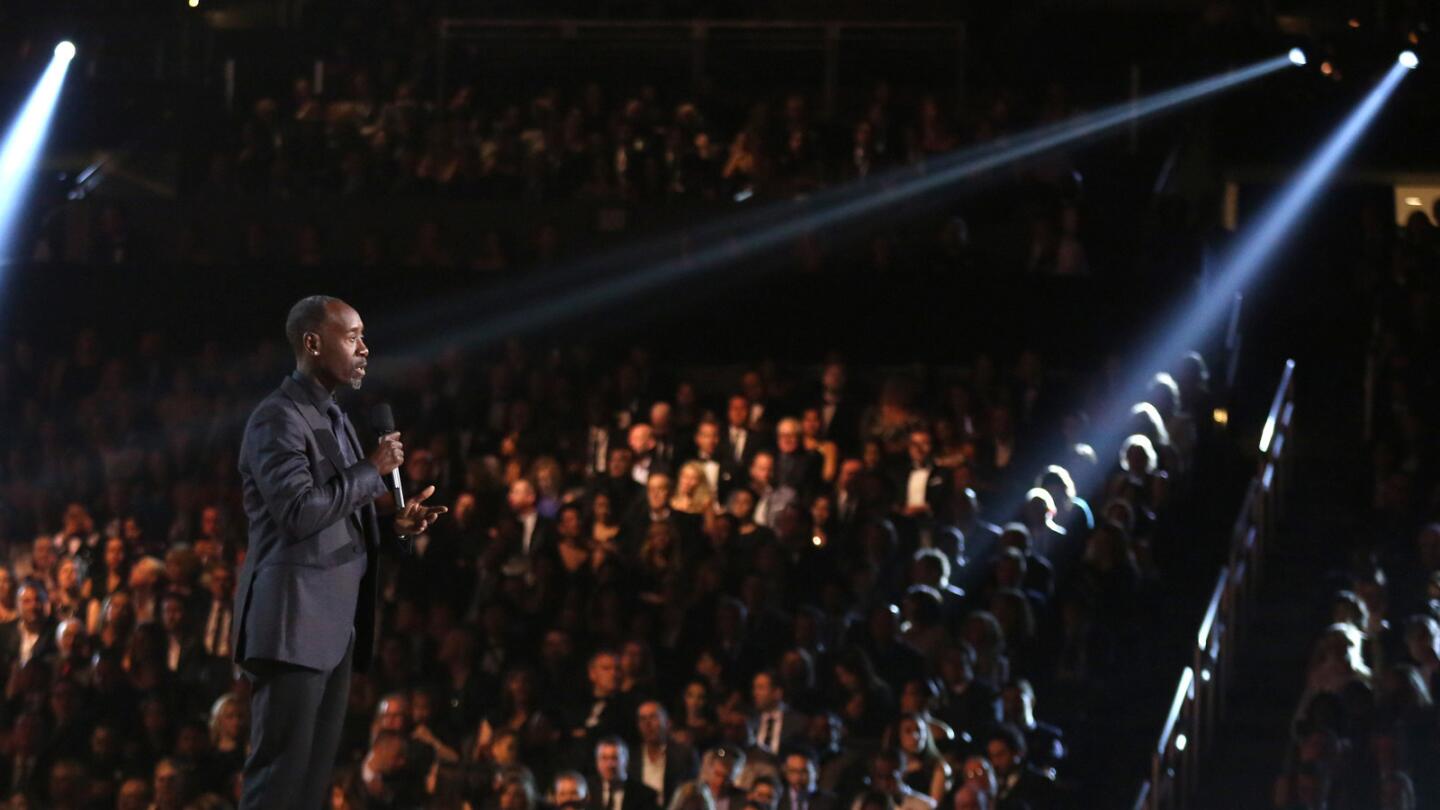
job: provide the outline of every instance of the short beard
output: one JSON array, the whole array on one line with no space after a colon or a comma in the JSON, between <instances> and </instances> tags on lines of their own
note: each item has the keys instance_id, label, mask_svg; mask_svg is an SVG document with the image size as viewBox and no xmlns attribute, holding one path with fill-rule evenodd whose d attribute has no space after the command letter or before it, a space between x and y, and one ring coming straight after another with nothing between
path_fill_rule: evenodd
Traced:
<instances>
[{"instance_id":1,"label":"short beard","mask_svg":"<svg viewBox=\"0 0 1440 810\"><path fill-rule=\"evenodd\" d=\"M362 386L363 382L363 377L356 375L350 382L350 386L355 390L360 390Z\"/></svg>"}]
</instances>

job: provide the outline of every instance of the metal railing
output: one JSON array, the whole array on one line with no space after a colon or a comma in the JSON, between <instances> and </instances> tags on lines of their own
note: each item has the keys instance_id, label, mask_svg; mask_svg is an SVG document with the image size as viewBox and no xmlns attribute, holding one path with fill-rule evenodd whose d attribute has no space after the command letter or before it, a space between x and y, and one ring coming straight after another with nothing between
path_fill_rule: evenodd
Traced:
<instances>
[{"instance_id":1,"label":"metal railing","mask_svg":"<svg viewBox=\"0 0 1440 810\"><path fill-rule=\"evenodd\" d=\"M1208 753L1224 716L1226 695L1234 670L1235 654L1250 623L1255 593L1263 568L1266 544L1273 537L1284 492L1289 483L1294 405L1294 360L1286 360L1258 443L1259 458L1256 472L1248 487L1232 530L1227 561L1218 574L1194 640L1191 664L1183 669L1160 734L1151 755L1150 772L1133 805L1136 810L1183 810L1189 806L1197 785L1202 758Z\"/></svg>"}]
</instances>

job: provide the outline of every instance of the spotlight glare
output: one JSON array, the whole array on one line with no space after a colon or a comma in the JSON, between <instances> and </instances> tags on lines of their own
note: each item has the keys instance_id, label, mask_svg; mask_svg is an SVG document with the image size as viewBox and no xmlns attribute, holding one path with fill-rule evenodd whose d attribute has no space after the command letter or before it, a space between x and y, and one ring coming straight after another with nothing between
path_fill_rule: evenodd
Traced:
<instances>
[{"instance_id":1,"label":"spotlight glare","mask_svg":"<svg viewBox=\"0 0 1440 810\"><path fill-rule=\"evenodd\" d=\"M1307 64L1307 58L1305 52L1300 48L1296 47L1291 49L1288 54L1289 61L1296 66L1303 66Z\"/></svg>"},{"instance_id":2,"label":"spotlight glare","mask_svg":"<svg viewBox=\"0 0 1440 810\"><path fill-rule=\"evenodd\" d=\"M1418 67L1419 62L1418 57L1413 51L1405 50L1398 55L1398 63L1403 67L1407 69L1412 70Z\"/></svg>"},{"instance_id":3,"label":"spotlight glare","mask_svg":"<svg viewBox=\"0 0 1440 810\"><path fill-rule=\"evenodd\" d=\"M1323 61L1320 67L1321 73L1326 76L1330 76L1334 72L1334 68L1331 62L1327 61Z\"/></svg>"},{"instance_id":4,"label":"spotlight glare","mask_svg":"<svg viewBox=\"0 0 1440 810\"><path fill-rule=\"evenodd\" d=\"M570 318L774 250L818 230L862 221L906 201L935 194L1029 158L1199 100L1293 66L1287 54L1282 51L1265 60L1130 101L1119 103L990 143L963 149L927 161L923 166L894 169L872 176L863 183L849 183L817 193L798 208L792 204L762 205L702 227L688 235L680 255L674 255L670 240L614 251L506 288L509 301L535 296L540 300L480 318L476 309L489 309L489 303L467 295L420 313L401 314L390 321L392 328L414 327L432 334L409 344L401 360L427 357L442 338L448 346L459 340L471 346L534 330L551 321ZM451 330L441 337L433 332L436 322L459 317L480 325L457 335ZM732 199L755 206L755 198L742 189Z\"/></svg>"},{"instance_id":5,"label":"spotlight glare","mask_svg":"<svg viewBox=\"0 0 1440 810\"><path fill-rule=\"evenodd\" d=\"M30 93L0 142L0 257L8 256L12 249L11 237L21 211L29 178L43 148L45 136L50 124L68 68L75 51L74 44L64 40L55 47L54 56Z\"/></svg>"},{"instance_id":6,"label":"spotlight glare","mask_svg":"<svg viewBox=\"0 0 1440 810\"><path fill-rule=\"evenodd\" d=\"M193 9L198 7L200 3L200 0L187 0L189 7Z\"/></svg>"},{"instance_id":7,"label":"spotlight glare","mask_svg":"<svg viewBox=\"0 0 1440 810\"><path fill-rule=\"evenodd\" d=\"M1423 207L1424 203L1421 197L1415 196L1406 196L1404 202L1407 206L1414 207Z\"/></svg>"},{"instance_id":8,"label":"spotlight glare","mask_svg":"<svg viewBox=\"0 0 1440 810\"><path fill-rule=\"evenodd\" d=\"M1366 131L1408 71L1396 63L1301 166L1295 175L1238 235L1224 257L1206 295L1196 302L1183 302L1160 321L1168 326L1158 331L1152 346L1135 363L1128 379L1121 384L1091 430L1094 445L1106 448L1119 446L1130 426L1130 406L1143 397L1155 370L1169 368L1175 359L1199 343L1229 309L1235 294L1246 288L1283 248L1295 227ZM1216 407L1211 416L1218 426L1227 424L1230 415L1223 407Z\"/></svg>"}]
</instances>

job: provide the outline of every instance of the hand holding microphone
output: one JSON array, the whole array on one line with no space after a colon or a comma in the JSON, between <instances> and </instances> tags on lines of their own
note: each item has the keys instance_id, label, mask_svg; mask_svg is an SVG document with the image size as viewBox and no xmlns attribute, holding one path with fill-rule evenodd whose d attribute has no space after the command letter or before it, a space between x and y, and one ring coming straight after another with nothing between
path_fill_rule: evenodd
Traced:
<instances>
[{"instance_id":1,"label":"hand holding microphone","mask_svg":"<svg viewBox=\"0 0 1440 810\"><path fill-rule=\"evenodd\" d=\"M397 535L404 537L422 534L448 508L426 506L425 502L434 492L434 486L428 486L407 505L398 468L404 461L403 447L396 431L393 413L389 405L383 403L376 406L372 412L371 425L380 437L371 459L383 476L389 476L397 510L395 528Z\"/></svg>"},{"instance_id":2,"label":"hand holding microphone","mask_svg":"<svg viewBox=\"0 0 1440 810\"><path fill-rule=\"evenodd\" d=\"M370 455L369 459L379 471L382 477L391 477L397 474L398 468L403 464L404 458L403 446L398 431L379 436L377 447Z\"/></svg>"},{"instance_id":3,"label":"hand holding microphone","mask_svg":"<svg viewBox=\"0 0 1440 810\"><path fill-rule=\"evenodd\" d=\"M397 509L403 510L405 504L399 469L404 460L403 446L396 430L393 412L388 404L382 403L375 406L371 414L371 427L375 430L379 437L376 449L370 458L383 477L390 477L390 486L394 493Z\"/></svg>"}]
</instances>

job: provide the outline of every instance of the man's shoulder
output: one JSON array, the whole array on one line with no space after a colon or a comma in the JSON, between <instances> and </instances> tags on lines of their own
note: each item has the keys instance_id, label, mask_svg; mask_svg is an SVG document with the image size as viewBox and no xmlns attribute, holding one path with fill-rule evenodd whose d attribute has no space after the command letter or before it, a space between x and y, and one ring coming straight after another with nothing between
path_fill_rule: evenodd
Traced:
<instances>
[{"instance_id":1,"label":"man's shoulder","mask_svg":"<svg viewBox=\"0 0 1440 810\"><path fill-rule=\"evenodd\" d=\"M290 425L300 425L305 422L296 407L296 400L286 391L283 383L260 400L252 410L246 425L246 433L263 428Z\"/></svg>"}]
</instances>

